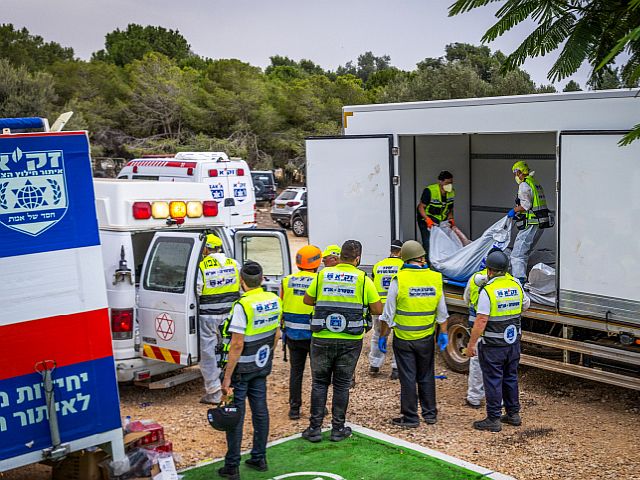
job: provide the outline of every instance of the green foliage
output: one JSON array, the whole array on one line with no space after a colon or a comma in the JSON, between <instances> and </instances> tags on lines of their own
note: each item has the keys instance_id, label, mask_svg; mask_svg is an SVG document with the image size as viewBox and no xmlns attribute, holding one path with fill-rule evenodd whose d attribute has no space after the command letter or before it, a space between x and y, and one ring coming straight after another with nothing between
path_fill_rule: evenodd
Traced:
<instances>
[{"instance_id":1,"label":"green foliage","mask_svg":"<svg viewBox=\"0 0 640 480\"><path fill-rule=\"evenodd\" d=\"M570 80L563 89L563 92L571 92L582 91L582 89L578 83L573 80Z\"/></svg>"},{"instance_id":2,"label":"green foliage","mask_svg":"<svg viewBox=\"0 0 640 480\"><path fill-rule=\"evenodd\" d=\"M26 67L29 71L41 70L58 61L69 61L73 59L74 52L72 48L66 48L55 42L45 42L42 37L35 35L31 35L25 27L20 30L16 30L12 24L0 24L0 57L9 61L13 65Z\"/></svg>"},{"instance_id":3,"label":"green foliage","mask_svg":"<svg viewBox=\"0 0 640 480\"><path fill-rule=\"evenodd\" d=\"M52 77L48 73L40 72L31 73L23 66L13 66L7 59L0 59L0 113L0 117L18 117L33 116L46 117L52 112L54 102L56 98L52 83Z\"/></svg>"},{"instance_id":4,"label":"green foliage","mask_svg":"<svg viewBox=\"0 0 640 480\"><path fill-rule=\"evenodd\" d=\"M94 59L113 63L119 66L124 66L136 60L141 60L147 53L157 52L178 61L187 59L191 55L189 42L177 31L169 30L162 27L148 26L143 26L135 24L129 24L126 30L122 31L118 29L106 35L105 40L105 49L94 53Z\"/></svg>"}]
</instances>

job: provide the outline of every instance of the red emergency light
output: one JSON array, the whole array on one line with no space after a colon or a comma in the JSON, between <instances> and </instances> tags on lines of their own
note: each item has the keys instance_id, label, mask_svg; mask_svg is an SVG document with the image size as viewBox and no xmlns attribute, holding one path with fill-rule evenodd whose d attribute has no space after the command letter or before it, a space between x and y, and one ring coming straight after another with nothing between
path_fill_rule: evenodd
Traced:
<instances>
[{"instance_id":1,"label":"red emergency light","mask_svg":"<svg viewBox=\"0 0 640 480\"><path fill-rule=\"evenodd\" d=\"M121 309L111 308L111 323L112 337L114 340L131 339L133 335L133 309Z\"/></svg>"},{"instance_id":2,"label":"red emergency light","mask_svg":"<svg viewBox=\"0 0 640 480\"><path fill-rule=\"evenodd\" d=\"M207 171L209 172L208 173L209 177L217 177L218 175L218 170L216 169L211 169Z\"/></svg>"},{"instance_id":3,"label":"red emergency light","mask_svg":"<svg viewBox=\"0 0 640 480\"><path fill-rule=\"evenodd\" d=\"M132 209L133 209L133 217L136 219L147 219L151 218L152 212L152 208L150 202L134 202Z\"/></svg>"},{"instance_id":4,"label":"red emergency light","mask_svg":"<svg viewBox=\"0 0 640 480\"><path fill-rule=\"evenodd\" d=\"M237 176L244 176L245 173L243 168L238 168L237 171Z\"/></svg>"},{"instance_id":5,"label":"red emergency light","mask_svg":"<svg viewBox=\"0 0 640 480\"><path fill-rule=\"evenodd\" d=\"M203 204L203 215L206 217L213 217L218 215L219 208L218 207L218 202L214 201L204 201Z\"/></svg>"}]
</instances>

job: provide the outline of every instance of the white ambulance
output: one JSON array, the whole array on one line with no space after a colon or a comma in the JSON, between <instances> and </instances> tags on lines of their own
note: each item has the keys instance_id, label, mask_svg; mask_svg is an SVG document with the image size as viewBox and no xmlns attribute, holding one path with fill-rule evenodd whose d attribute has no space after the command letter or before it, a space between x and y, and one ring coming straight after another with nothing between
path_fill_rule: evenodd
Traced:
<instances>
[{"instance_id":1,"label":"white ambulance","mask_svg":"<svg viewBox=\"0 0 640 480\"><path fill-rule=\"evenodd\" d=\"M132 160L125 165L118 175L118 179L144 180L174 182L188 182L203 183L207 185L209 190L209 198L219 202L221 210L226 210L230 211L229 225L236 227L248 227L255 226L255 193L250 169L246 161L239 159L230 159L225 152L179 152L174 157L158 156L154 155Z\"/></svg>"},{"instance_id":2,"label":"white ambulance","mask_svg":"<svg viewBox=\"0 0 640 480\"><path fill-rule=\"evenodd\" d=\"M198 297L196 282L202 257L203 239L207 233L214 233L222 239L225 253L242 263L249 259L259 262L263 266L267 290L277 291L281 279L291 272L289 248L286 234L282 230L236 229L229 226L233 213L211 198L209 186L203 183L165 182L158 189L158 183L138 180L95 179L96 204L102 248L117 377L119 382L147 380L156 375L196 364L199 358ZM193 378L194 372L186 372L171 380L151 383L150 388L164 388Z\"/></svg>"}]
</instances>

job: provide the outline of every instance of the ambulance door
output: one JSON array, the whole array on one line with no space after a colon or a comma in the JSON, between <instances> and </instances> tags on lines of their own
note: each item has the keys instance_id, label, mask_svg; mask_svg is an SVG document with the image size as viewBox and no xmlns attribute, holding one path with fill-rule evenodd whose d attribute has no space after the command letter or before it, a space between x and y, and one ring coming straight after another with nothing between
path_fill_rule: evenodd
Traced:
<instances>
[{"instance_id":1,"label":"ambulance door","mask_svg":"<svg viewBox=\"0 0 640 480\"><path fill-rule=\"evenodd\" d=\"M291 260L288 240L285 231L262 229L237 230L234 235L234 243L235 257L238 262L243 264L250 260L257 262L262 266L264 278L264 285L267 290L278 293L282 279L291 273Z\"/></svg>"},{"instance_id":2,"label":"ambulance door","mask_svg":"<svg viewBox=\"0 0 640 480\"><path fill-rule=\"evenodd\" d=\"M195 287L202 247L202 241L197 233L168 233L156 233L144 261L137 301L142 350L142 355L148 358L188 366L198 361L197 299L195 293Z\"/></svg>"},{"instance_id":3,"label":"ambulance door","mask_svg":"<svg viewBox=\"0 0 640 480\"><path fill-rule=\"evenodd\" d=\"M363 245L362 265L373 265L380 259L388 256L390 243L395 237L394 163L392 135L356 135L335 137L311 137L306 140L309 243L323 248L332 244L341 245L345 240L352 239L359 240Z\"/></svg>"}]
</instances>

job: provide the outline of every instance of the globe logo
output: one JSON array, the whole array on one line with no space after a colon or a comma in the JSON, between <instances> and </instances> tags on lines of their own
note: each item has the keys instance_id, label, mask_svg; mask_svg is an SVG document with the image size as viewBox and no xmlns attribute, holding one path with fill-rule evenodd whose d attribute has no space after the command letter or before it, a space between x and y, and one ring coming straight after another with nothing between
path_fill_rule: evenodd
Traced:
<instances>
[{"instance_id":1,"label":"globe logo","mask_svg":"<svg viewBox=\"0 0 640 480\"><path fill-rule=\"evenodd\" d=\"M14 193L16 197L16 207L21 207L30 210L34 209L46 204L44 196L45 187L37 187L32 184L30 180L29 179L21 189L14 189Z\"/></svg>"}]
</instances>

